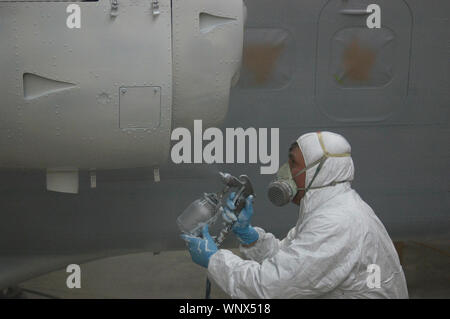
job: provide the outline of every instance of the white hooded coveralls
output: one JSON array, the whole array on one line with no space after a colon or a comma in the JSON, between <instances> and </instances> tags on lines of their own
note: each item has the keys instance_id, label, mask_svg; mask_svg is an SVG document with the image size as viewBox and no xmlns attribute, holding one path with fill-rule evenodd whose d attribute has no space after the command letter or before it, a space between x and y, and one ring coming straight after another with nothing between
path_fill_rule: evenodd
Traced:
<instances>
[{"instance_id":1,"label":"white hooded coveralls","mask_svg":"<svg viewBox=\"0 0 450 319\"><path fill-rule=\"evenodd\" d=\"M244 260L228 250L221 249L210 258L208 269L209 277L233 298L408 298L408 294L405 277L395 248L383 225L371 209L351 187L349 181L332 186L308 190L301 202L298 222L282 241L260 228L255 227L259 234L259 238L255 245L249 248L241 247L241 252L250 260ZM353 180L354 168L351 157L330 157L325 162L312 185L317 187L339 181ZM301 136L297 141L307 165L321 158L324 154L317 133L311 133ZM349 143L340 135L328 132L322 132L322 140L327 152L334 154L350 153L351 149ZM368 266L374 264L380 267L380 289L368 284L368 276L374 274ZM306 186L310 183L317 167L313 167L306 171Z\"/></svg>"}]
</instances>

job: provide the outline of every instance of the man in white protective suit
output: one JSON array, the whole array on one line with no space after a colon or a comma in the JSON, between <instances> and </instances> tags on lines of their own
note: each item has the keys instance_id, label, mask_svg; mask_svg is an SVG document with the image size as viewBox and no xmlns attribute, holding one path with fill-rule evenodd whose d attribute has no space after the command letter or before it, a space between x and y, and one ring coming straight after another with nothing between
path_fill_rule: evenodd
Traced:
<instances>
[{"instance_id":1,"label":"man in white protective suit","mask_svg":"<svg viewBox=\"0 0 450 319\"><path fill-rule=\"evenodd\" d=\"M223 212L223 219L234 223L233 231L241 242L241 251L249 260L242 259L228 250L218 249L205 226L202 238L183 235L188 244L191 255L195 262L207 268L209 277L233 298L408 298L408 294L405 277L395 248L384 226L372 210L351 187L354 174L354 165L350 154L351 148L346 139L340 135L328 131L304 134L289 149L289 162L280 167L276 179L269 185L268 198L276 205L281 206L292 201L301 207L297 223L282 241L259 227L252 227L250 222L253 212L252 197L247 198L246 205L237 219L233 213L233 193L228 200L226 208Z\"/></svg>"}]
</instances>

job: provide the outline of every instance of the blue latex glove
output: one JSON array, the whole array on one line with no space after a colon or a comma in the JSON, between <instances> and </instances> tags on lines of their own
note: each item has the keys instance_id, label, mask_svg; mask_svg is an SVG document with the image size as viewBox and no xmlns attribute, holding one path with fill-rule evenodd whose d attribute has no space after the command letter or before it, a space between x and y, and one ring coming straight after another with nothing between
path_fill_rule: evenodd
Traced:
<instances>
[{"instance_id":1,"label":"blue latex glove","mask_svg":"<svg viewBox=\"0 0 450 319\"><path fill-rule=\"evenodd\" d=\"M218 249L214 241L210 235L208 229L208 225L204 225L202 232L203 238L182 234L181 237L187 242L190 253L193 261L199 265L208 268L209 262L210 257L218 251Z\"/></svg>"},{"instance_id":2,"label":"blue latex glove","mask_svg":"<svg viewBox=\"0 0 450 319\"><path fill-rule=\"evenodd\" d=\"M253 197L251 194L246 200L246 205L241 211L238 217L232 212L236 209L235 205L233 204L233 200L236 195L233 191L230 195L227 201L227 204L225 208L222 213L222 217L226 222L231 223L235 222L232 228L232 230L235 234L241 243L245 245L249 245L255 242L259 239L259 234L250 224L253 213Z\"/></svg>"}]
</instances>

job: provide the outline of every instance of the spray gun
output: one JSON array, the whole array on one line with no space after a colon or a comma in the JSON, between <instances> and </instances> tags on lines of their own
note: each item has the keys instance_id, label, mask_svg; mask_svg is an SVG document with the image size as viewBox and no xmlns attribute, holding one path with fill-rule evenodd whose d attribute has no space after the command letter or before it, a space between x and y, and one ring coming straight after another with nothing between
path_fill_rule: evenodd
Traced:
<instances>
[{"instance_id":1,"label":"spray gun","mask_svg":"<svg viewBox=\"0 0 450 319\"><path fill-rule=\"evenodd\" d=\"M190 204L178 218L177 223L179 228L183 233L194 236L200 236L203 225L213 225L217 220L228 196L231 192L235 192L235 196L233 202L236 208L233 213L237 216L245 205L245 201L248 196L255 194L250 180L247 175L242 175L238 178L228 173L220 173L221 180L225 187L219 193L206 193L199 199ZM218 247L222 243L234 224L227 224L220 232L218 236L213 236Z\"/></svg>"},{"instance_id":2,"label":"spray gun","mask_svg":"<svg viewBox=\"0 0 450 319\"><path fill-rule=\"evenodd\" d=\"M220 173L223 183L227 186L223 189L227 192L231 189L233 190L237 190L235 194L236 194L233 200L234 207L236 207L233 213L238 217L240 212L245 206L246 200L248 196L253 195L254 197L254 191L251 183L249 178L245 175L240 175L239 179L227 173ZM232 228L233 224L227 224L227 226L221 230L217 238L216 242L218 246L222 243Z\"/></svg>"},{"instance_id":3,"label":"spray gun","mask_svg":"<svg viewBox=\"0 0 450 319\"><path fill-rule=\"evenodd\" d=\"M179 228L183 233L194 236L199 237L205 224L211 225L215 224L221 212L230 193L235 191L235 196L233 199L233 203L236 208L233 212L237 218L245 205L247 197L251 195L255 196L253 188L250 180L247 175L242 175L238 178L228 173L220 173L221 180L225 187L219 193L204 193L202 197L191 203L178 218L177 223ZM217 236L212 236L218 248L221 245L232 228L235 223L226 223ZM209 299L211 286L209 279L207 279L206 294L206 299Z\"/></svg>"}]
</instances>

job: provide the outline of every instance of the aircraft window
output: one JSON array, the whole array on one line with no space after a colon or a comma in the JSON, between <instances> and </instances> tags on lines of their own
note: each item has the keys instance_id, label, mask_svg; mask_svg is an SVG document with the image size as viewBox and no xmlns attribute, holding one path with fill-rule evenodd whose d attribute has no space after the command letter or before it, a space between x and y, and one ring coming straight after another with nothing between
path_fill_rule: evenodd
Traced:
<instances>
[{"instance_id":1,"label":"aircraft window","mask_svg":"<svg viewBox=\"0 0 450 319\"><path fill-rule=\"evenodd\" d=\"M240 79L237 86L242 89L279 89L289 84L293 74L295 54L294 50L294 42L290 34L286 31L282 29L266 28L249 28L245 30L244 42L243 65L241 72Z\"/></svg>"},{"instance_id":2,"label":"aircraft window","mask_svg":"<svg viewBox=\"0 0 450 319\"><path fill-rule=\"evenodd\" d=\"M367 28L367 15L365 9L371 0L351 0L347 1L337 0L329 0L320 13L317 34L317 51L315 73L315 101L321 112L333 121L348 122L376 122L388 119L405 106L406 99L408 94L411 46L411 35L413 22L411 12L405 1L385 1L385 8L382 14L381 28L377 29Z\"/></svg>"},{"instance_id":3,"label":"aircraft window","mask_svg":"<svg viewBox=\"0 0 450 319\"><path fill-rule=\"evenodd\" d=\"M337 32L332 40L332 53L330 57L330 74L338 85L345 87L380 87L386 84L392 79L394 71L393 62L394 56L395 37L391 30L384 28L376 31L366 28L352 27L343 29Z\"/></svg>"}]
</instances>

